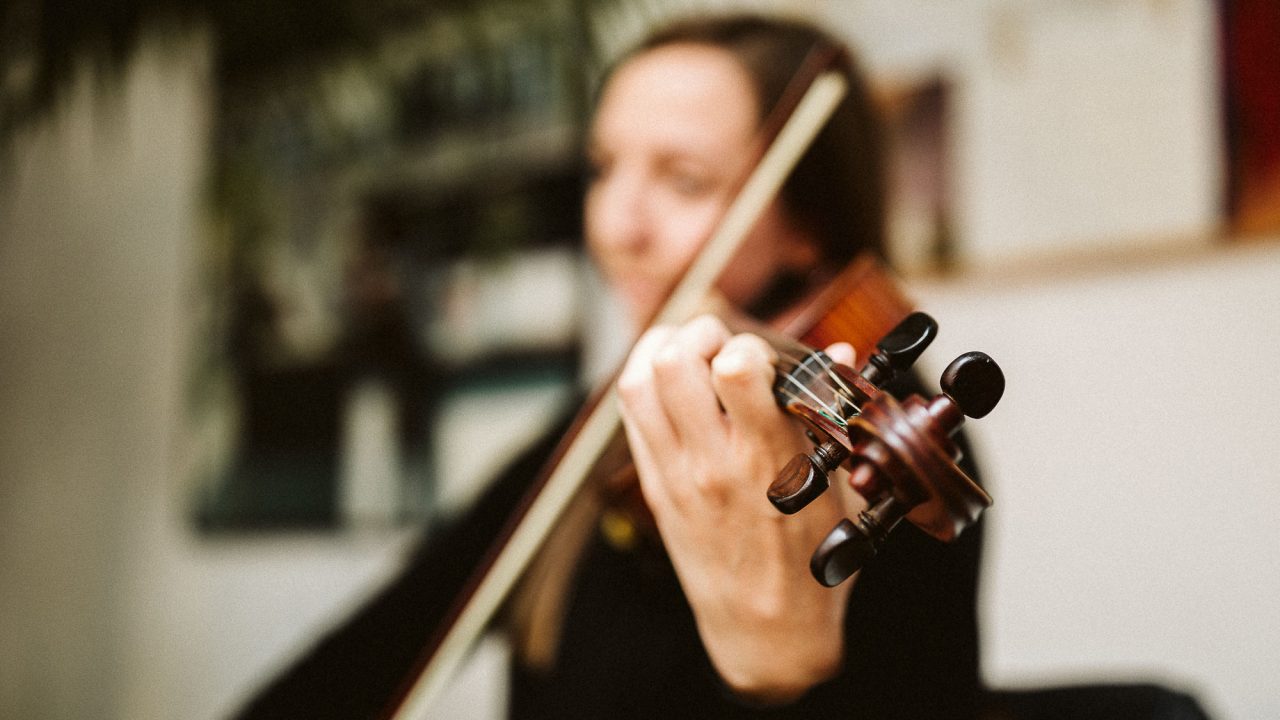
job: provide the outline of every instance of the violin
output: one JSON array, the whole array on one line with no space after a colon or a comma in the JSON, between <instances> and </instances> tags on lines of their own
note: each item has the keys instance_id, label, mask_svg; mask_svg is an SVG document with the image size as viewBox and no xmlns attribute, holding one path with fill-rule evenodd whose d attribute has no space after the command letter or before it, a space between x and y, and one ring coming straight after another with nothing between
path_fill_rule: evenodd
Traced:
<instances>
[{"instance_id":1,"label":"violin","mask_svg":"<svg viewBox=\"0 0 1280 720\"><path fill-rule=\"evenodd\" d=\"M967 418L982 418L993 409L1003 394L1005 381L1002 370L987 354L975 351L964 353L949 364L941 378L942 393L929 400L913 395L900 403L882 387L911 367L937 335L937 321L923 312L910 313L876 344L876 350L859 370L835 363L821 351L809 351L778 374L773 390L780 407L803 420L816 447L811 453L798 455L782 469L766 496L780 512L793 515L821 495L830 486L829 474L839 467L848 467L850 486L871 504L854 521L842 520L814 551L809 567L815 579L828 588L840 584L871 560L890 532L904 517L940 541L951 542L992 503L990 496L958 467L961 451L951 439Z\"/></svg>"},{"instance_id":2,"label":"violin","mask_svg":"<svg viewBox=\"0 0 1280 720\"><path fill-rule=\"evenodd\" d=\"M956 537L992 500L954 464L959 455L947 439L967 416L978 417L982 404L994 405L997 368L988 359L967 359L944 377L944 394L928 401L913 397L898 405L880 386L911 365L936 333L936 324L926 316L909 313L910 307L875 263L864 258L839 275L806 311L795 316L781 334L820 347L838 340L851 343L860 356L872 358L859 370L835 364L822 353L808 350L779 366L775 394L783 408L803 421L818 444L813 452L799 456L785 467L769 491L769 500L783 512L796 512L822 493L836 467L849 467L852 486L872 504L855 521L842 521L816 550L811 564L815 577L825 585L836 585L868 561L893 526L905 518L943 541ZM419 673L392 707L391 718L422 717L522 576L609 449L616 446L620 425L615 388L610 382L587 404L455 605L454 610L424 655ZM743 182L716 229L655 318L654 323L678 323L693 316L746 235L848 88L839 73L823 71L820 58L762 156ZM801 346L790 340L788 354Z\"/></svg>"}]
</instances>

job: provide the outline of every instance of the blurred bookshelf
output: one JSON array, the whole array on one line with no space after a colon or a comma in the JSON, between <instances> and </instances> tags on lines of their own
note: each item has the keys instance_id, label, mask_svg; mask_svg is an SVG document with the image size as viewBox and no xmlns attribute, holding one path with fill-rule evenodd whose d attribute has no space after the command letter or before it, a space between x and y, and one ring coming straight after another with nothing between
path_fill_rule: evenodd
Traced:
<instances>
[{"instance_id":1,"label":"blurred bookshelf","mask_svg":"<svg viewBox=\"0 0 1280 720\"><path fill-rule=\"evenodd\" d=\"M225 102L213 136L220 169L212 245L202 278L211 295L203 323L220 340L193 382L207 388L193 413L198 432L211 438L195 494L196 525L206 531L353 529L420 524L463 504L507 456L516 452L577 393L584 272L580 247L581 143L585 116L586 30L577 3L566 0L483 2L434 13L424 21L389 33L372 51L319 73L303 87L255 88L252 102ZM473 467L456 460L455 449L485 443L484 462Z\"/></svg>"}]
</instances>

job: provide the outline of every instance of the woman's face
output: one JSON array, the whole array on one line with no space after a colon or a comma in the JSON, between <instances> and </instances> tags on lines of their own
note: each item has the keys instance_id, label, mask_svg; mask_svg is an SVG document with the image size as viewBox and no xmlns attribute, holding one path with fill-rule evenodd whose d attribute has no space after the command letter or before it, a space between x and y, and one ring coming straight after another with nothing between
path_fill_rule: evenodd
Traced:
<instances>
[{"instance_id":1,"label":"woman's face","mask_svg":"<svg viewBox=\"0 0 1280 720\"><path fill-rule=\"evenodd\" d=\"M706 45L676 44L645 51L617 69L605 88L592 126L588 156L595 172L586 195L585 224L588 246L608 283L619 294L635 325L650 319L709 235L730 201L739 179L757 156L758 105L747 73L729 52ZM780 266L812 263L813 246L789 226L777 201L764 214L718 287L730 301L742 305L760 291Z\"/></svg>"}]
</instances>

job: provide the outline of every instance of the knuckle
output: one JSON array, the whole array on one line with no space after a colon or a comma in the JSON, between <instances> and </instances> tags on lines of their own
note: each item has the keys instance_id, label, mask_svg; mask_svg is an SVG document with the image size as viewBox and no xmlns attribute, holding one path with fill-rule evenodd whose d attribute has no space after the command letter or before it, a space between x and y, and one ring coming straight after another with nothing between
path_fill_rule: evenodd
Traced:
<instances>
[{"instance_id":1,"label":"knuckle","mask_svg":"<svg viewBox=\"0 0 1280 720\"><path fill-rule=\"evenodd\" d=\"M736 383L751 375L749 363L740 354L728 352L722 352L713 359L711 366L712 374L717 381L727 383Z\"/></svg>"},{"instance_id":2,"label":"knuckle","mask_svg":"<svg viewBox=\"0 0 1280 720\"><path fill-rule=\"evenodd\" d=\"M670 342L673 335L676 331L671 325L655 325L644 332L636 342L632 352L632 357L643 357L651 354L658 349Z\"/></svg>"},{"instance_id":3,"label":"knuckle","mask_svg":"<svg viewBox=\"0 0 1280 720\"><path fill-rule=\"evenodd\" d=\"M741 333L732 337L727 344L737 351L755 358L762 363L772 363L777 353L766 340L758 335L747 333Z\"/></svg>"},{"instance_id":4,"label":"knuckle","mask_svg":"<svg viewBox=\"0 0 1280 720\"><path fill-rule=\"evenodd\" d=\"M703 314L694 318L681 327L679 334L680 340L693 348L701 350L709 350L721 346L731 335L721 319L711 314Z\"/></svg>"},{"instance_id":5,"label":"knuckle","mask_svg":"<svg viewBox=\"0 0 1280 720\"><path fill-rule=\"evenodd\" d=\"M697 474L692 480L692 484L700 496L711 501L716 504L723 504L728 500L737 482L726 473L713 469L713 470Z\"/></svg>"},{"instance_id":6,"label":"knuckle","mask_svg":"<svg viewBox=\"0 0 1280 720\"><path fill-rule=\"evenodd\" d=\"M672 370L681 366L687 353L686 349L680 343L670 343L657 350L652 359L652 363L655 370L660 372Z\"/></svg>"},{"instance_id":7,"label":"knuckle","mask_svg":"<svg viewBox=\"0 0 1280 720\"><path fill-rule=\"evenodd\" d=\"M637 341L615 383L620 396L633 399L645 391L652 383L653 368L656 355L662 353L664 348L670 344L673 329L668 326L656 326L646 331Z\"/></svg>"},{"instance_id":8,"label":"knuckle","mask_svg":"<svg viewBox=\"0 0 1280 720\"><path fill-rule=\"evenodd\" d=\"M647 391L649 384L648 375L633 367L629 367L621 374L616 382L617 393L624 405L634 405Z\"/></svg>"},{"instance_id":9,"label":"knuckle","mask_svg":"<svg viewBox=\"0 0 1280 720\"><path fill-rule=\"evenodd\" d=\"M760 337L752 335L737 335L731 339L712 361L712 372L721 381L735 383L753 379L759 376L771 375L773 371L773 351Z\"/></svg>"},{"instance_id":10,"label":"knuckle","mask_svg":"<svg viewBox=\"0 0 1280 720\"><path fill-rule=\"evenodd\" d=\"M691 332L700 335L728 335L728 331L723 321L718 317L712 314L705 313L695 317L687 323L685 327Z\"/></svg>"}]
</instances>

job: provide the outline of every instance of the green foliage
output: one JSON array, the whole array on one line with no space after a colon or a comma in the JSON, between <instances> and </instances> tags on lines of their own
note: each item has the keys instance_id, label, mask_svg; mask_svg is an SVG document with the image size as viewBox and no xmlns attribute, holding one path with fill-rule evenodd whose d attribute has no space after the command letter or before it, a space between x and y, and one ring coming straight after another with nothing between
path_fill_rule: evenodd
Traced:
<instances>
[{"instance_id":1,"label":"green foliage","mask_svg":"<svg viewBox=\"0 0 1280 720\"><path fill-rule=\"evenodd\" d=\"M84 67L107 89L123 75L136 51L148 37L163 37L202 26L213 38L214 74L219 92L236 97L285 80L304 81L333 61L373 48L387 32L428 18L461 3L454 0L409 3L404 0L313 0L309 2L272 0L8 0L0 11L0 135L9 139L15 130L51 111Z\"/></svg>"}]
</instances>

